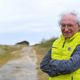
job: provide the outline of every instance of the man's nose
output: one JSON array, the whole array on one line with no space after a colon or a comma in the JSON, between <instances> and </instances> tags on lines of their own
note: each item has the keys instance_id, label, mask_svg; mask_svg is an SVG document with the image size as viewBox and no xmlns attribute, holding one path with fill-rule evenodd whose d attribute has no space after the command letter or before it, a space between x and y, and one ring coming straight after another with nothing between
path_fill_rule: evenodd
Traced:
<instances>
[{"instance_id":1,"label":"man's nose","mask_svg":"<svg viewBox=\"0 0 80 80\"><path fill-rule=\"evenodd\" d=\"M68 31L68 26L66 25L64 29L66 31Z\"/></svg>"}]
</instances>

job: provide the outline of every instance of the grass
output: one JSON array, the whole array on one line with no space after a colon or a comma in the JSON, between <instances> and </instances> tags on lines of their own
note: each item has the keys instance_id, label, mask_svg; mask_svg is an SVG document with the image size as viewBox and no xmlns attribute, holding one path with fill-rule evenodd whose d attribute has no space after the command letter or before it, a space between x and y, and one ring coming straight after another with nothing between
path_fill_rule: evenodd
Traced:
<instances>
[{"instance_id":1,"label":"grass","mask_svg":"<svg viewBox=\"0 0 80 80\"><path fill-rule=\"evenodd\" d=\"M48 51L51 47L53 42L54 42L56 38L55 38L48 40L43 43L38 44L34 45L34 48L37 54L38 62L37 61L38 68L37 66L38 76L39 80L48 80L48 75L45 73L41 71L39 65L40 67L40 63L44 56Z\"/></svg>"},{"instance_id":2,"label":"grass","mask_svg":"<svg viewBox=\"0 0 80 80\"><path fill-rule=\"evenodd\" d=\"M40 67L39 67L40 66L40 63L44 55L45 55L46 52L48 52L46 51L46 48L41 48L38 45L37 47L34 47L35 50L36 50L36 53L37 53L37 58L38 58L37 64L38 66L37 66L37 71L38 71L38 78L39 78L39 80L48 80L48 75L43 72L40 70ZM45 52L46 51L46 52Z\"/></svg>"},{"instance_id":3,"label":"grass","mask_svg":"<svg viewBox=\"0 0 80 80\"><path fill-rule=\"evenodd\" d=\"M16 50L22 49L19 47L6 45L0 45L0 68L2 66L9 61L19 57L19 52ZM15 52L16 54L16 55L12 53ZM3 53L2 54L2 52L3 52Z\"/></svg>"}]
</instances>

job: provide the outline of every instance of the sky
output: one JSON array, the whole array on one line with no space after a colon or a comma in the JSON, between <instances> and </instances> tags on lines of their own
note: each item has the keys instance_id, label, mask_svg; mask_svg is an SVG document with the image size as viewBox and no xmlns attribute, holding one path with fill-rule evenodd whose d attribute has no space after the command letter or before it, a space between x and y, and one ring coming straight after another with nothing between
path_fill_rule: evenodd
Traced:
<instances>
[{"instance_id":1,"label":"sky","mask_svg":"<svg viewBox=\"0 0 80 80\"><path fill-rule=\"evenodd\" d=\"M0 0L0 44L4 44L13 45L17 43L17 42L24 41L24 40L29 41L31 45L41 42L44 38L46 40L51 38L54 37L59 37L61 33L60 30L58 23L59 21L60 16L63 12L76 11L78 13L80 13L80 0Z\"/></svg>"}]
</instances>

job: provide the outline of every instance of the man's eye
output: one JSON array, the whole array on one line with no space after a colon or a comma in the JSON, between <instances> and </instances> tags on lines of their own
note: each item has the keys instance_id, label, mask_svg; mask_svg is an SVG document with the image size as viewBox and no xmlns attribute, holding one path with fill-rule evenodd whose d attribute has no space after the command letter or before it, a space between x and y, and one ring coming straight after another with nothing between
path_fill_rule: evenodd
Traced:
<instances>
[{"instance_id":1,"label":"man's eye","mask_svg":"<svg viewBox=\"0 0 80 80\"><path fill-rule=\"evenodd\" d=\"M73 25L72 24L68 24L67 26L72 27Z\"/></svg>"},{"instance_id":2,"label":"man's eye","mask_svg":"<svg viewBox=\"0 0 80 80\"><path fill-rule=\"evenodd\" d=\"M61 24L62 28L63 27L67 26L65 24Z\"/></svg>"},{"instance_id":3,"label":"man's eye","mask_svg":"<svg viewBox=\"0 0 80 80\"><path fill-rule=\"evenodd\" d=\"M61 24L61 27L67 27L65 26L69 27L72 27L74 25L70 24Z\"/></svg>"}]
</instances>

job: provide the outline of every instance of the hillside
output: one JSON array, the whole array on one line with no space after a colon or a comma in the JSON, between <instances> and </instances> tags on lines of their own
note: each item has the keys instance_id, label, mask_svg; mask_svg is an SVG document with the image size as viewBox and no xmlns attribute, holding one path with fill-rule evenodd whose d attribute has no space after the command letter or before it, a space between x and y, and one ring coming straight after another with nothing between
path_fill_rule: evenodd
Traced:
<instances>
[{"instance_id":1,"label":"hillside","mask_svg":"<svg viewBox=\"0 0 80 80\"><path fill-rule=\"evenodd\" d=\"M22 45L24 46L20 45L0 45L0 80L38 80L36 67L38 66L36 64L37 60L36 53L34 49L32 48L34 47L28 46Z\"/></svg>"},{"instance_id":2,"label":"hillside","mask_svg":"<svg viewBox=\"0 0 80 80\"><path fill-rule=\"evenodd\" d=\"M18 57L19 53L19 51L21 48L21 47L10 45L0 45L0 67L7 63L9 60L12 60ZM12 53L16 52L15 53L15 54ZM17 54L16 55L16 53L17 53Z\"/></svg>"},{"instance_id":3,"label":"hillside","mask_svg":"<svg viewBox=\"0 0 80 80\"><path fill-rule=\"evenodd\" d=\"M50 39L44 42L37 44L33 46L36 51L37 56L38 60L37 62L38 68L37 68L38 70L38 74L39 80L48 80L48 75L42 72L39 67L40 67L40 63L42 59L49 49L51 48L52 44L56 39L57 38L54 38Z\"/></svg>"},{"instance_id":4,"label":"hillside","mask_svg":"<svg viewBox=\"0 0 80 80\"><path fill-rule=\"evenodd\" d=\"M52 44L56 38L52 38L54 39L47 40L42 42L38 44L36 44L32 46L26 46L26 45L21 43L20 45L0 45L0 80L5 80L3 79L8 80L15 80L17 79L18 80L31 80L29 79L34 80L48 80L47 76L48 78L48 76L40 70L39 65L40 67L40 63L43 57L50 48L52 45ZM17 78L15 79L15 76ZM25 77L20 77L23 76ZM6 77L3 77L4 76Z\"/></svg>"}]
</instances>

